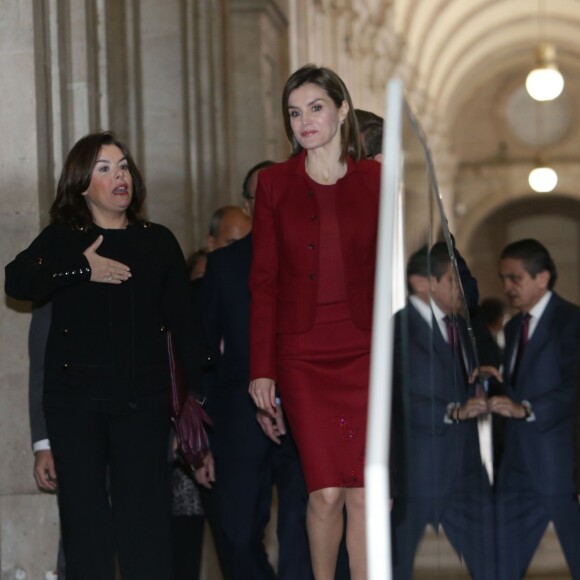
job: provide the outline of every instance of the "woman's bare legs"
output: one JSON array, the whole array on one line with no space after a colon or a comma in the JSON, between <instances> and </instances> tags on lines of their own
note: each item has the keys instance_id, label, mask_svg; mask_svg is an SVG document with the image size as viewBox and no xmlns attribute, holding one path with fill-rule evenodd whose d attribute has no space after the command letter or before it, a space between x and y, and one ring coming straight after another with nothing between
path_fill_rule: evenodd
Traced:
<instances>
[{"instance_id":1,"label":"woman's bare legs","mask_svg":"<svg viewBox=\"0 0 580 580\"><path fill-rule=\"evenodd\" d=\"M313 572L316 580L334 580L339 547L343 530L343 509L345 502L347 489L343 488L326 488L310 492L306 519L310 548Z\"/></svg>"},{"instance_id":2,"label":"woman's bare legs","mask_svg":"<svg viewBox=\"0 0 580 580\"><path fill-rule=\"evenodd\" d=\"M347 488L345 501L347 514L346 541L350 564L351 580L366 580L367 576L366 543L365 502L365 492L364 488Z\"/></svg>"},{"instance_id":3,"label":"woman's bare legs","mask_svg":"<svg viewBox=\"0 0 580 580\"><path fill-rule=\"evenodd\" d=\"M367 575L366 554L365 501L364 488L326 488L310 493L307 512L307 525L313 570L316 580L334 580L338 552L343 530L343 507L346 506L347 517L346 540L350 564L351 580L366 580Z\"/></svg>"}]
</instances>

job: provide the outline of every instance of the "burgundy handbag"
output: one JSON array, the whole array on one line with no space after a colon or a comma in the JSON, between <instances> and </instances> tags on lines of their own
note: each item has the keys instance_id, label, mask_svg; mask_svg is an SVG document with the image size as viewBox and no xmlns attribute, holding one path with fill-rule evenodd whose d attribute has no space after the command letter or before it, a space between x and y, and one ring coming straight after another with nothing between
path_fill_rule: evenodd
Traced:
<instances>
[{"instance_id":1,"label":"burgundy handbag","mask_svg":"<svg viewBox=\"0 0 580 580\"><path fill-rule=\"evenodd\" d=\"M177 452L186 464L196 469L203 465L203 460L209 449L209 441L204 425L211 425L211 421L199 402L188 390L184 374L175 353L171 331L167 331L167 345L170 375L170 404L171 418L176 434L178 447Z\"/></svg>"}]
</instances>

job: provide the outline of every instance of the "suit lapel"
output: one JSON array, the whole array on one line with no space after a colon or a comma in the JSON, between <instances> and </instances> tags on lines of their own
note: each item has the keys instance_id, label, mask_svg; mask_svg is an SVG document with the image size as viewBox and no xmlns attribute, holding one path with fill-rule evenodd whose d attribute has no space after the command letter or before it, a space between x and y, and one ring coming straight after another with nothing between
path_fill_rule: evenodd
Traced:
<instances>
[{"instance_id":1,"label":"suit lapel","mask_svg":"<svg viewBox=\"0 0 580 580\"><path fill-rule=\"evenodd\" d=\"M520 364L520 369L518 375L518 386L521 382L522 389L526 390L524 385L528 384L527 376L533 366L531 363L538 358L540 354L549 340L553 339L551 331L553 320L555 316L557 300L555 295L552 296L536 326L532 335L527 344L522 358Z\"/></svg>"},{"instance_id":2,"label":"suit lapel","mask_svg":"<svg viewBox=\"0 0 580 580\"><path fill-rule=\"evenodd\" d=\"M505 383L511 387L511 380L512 368L511 368L518 342L520 325L523 315L519 314L514 316L506 326L505 333L506 344L504 358L504 369Z\"/></svg>"},{"instance_id":3,"label":"suit lapel","mask_svg":"<svg viewBox=\"0 0 580 580\"><path fill-rule=\"evenodd\" d=\"M428 323L424 319L419 312L411 302L409 302L407 312L408 312L409 328L410 334L417 333L418 341L424 344L429 344L429 339L430 329Z\"/></svg>"},{"instance_id":4,"label":"suit lapel","mask_svg":"<svg viewBox=\"0 0 580 580\"><path fill-rule=\"evenodd\" d=\"M433 340L435 355L439 361L443 380L443 386L446 391L445 397L449 400L463 400L466 393L466 383L463 364L461 359L462 355L462 345L460 344L456 356L452 351L450 346L443 336L434 315L433 317ZM458 334L462 333L459 327Z\"/></svg>"},{"instance_id":5,"label":"suit lapel","mask_svg":"<svg viewBox=\"0 0 580 580\"><path fill-rule=\"evenodd\" d=\"M529 384L528 375L533 366L532 362L537 359L548 341L553 339L551 330L558 306L558 296L553 293L542 315L538 321L533 333L526 346L524 354L520 362L517 380L517 386L512 384L511 376L513 363L518 346L523 313L516 315L508 324L505 331L506 339L506 348L504 361L505 365L504 374L507 379L506 383L518 392L519 398L524 399L527 394L526 385Z\"/></svg>"}]
</instances>

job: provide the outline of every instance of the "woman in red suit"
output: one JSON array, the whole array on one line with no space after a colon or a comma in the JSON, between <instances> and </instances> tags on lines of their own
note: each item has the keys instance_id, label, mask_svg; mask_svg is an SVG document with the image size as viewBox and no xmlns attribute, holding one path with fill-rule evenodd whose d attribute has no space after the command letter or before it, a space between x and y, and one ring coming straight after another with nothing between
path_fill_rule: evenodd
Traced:
<instances>
[{"instance_id":1,"label":"woman in red suit","mask_svg":"<svg viewBox=\"0 0 580 580\"><path fill-rule=\"evenodd\" d=\"M258 408L275 417L277 387L299 450L309 494L307 522L314 574L317 580L334 579L338 549L343 530L343 506L347 511L347 542L352 580L366 579L364 499L364 464L371 330L378 208L380 189L380 163L365 160L351 98L342 80L331 70L308 65L295 72L286 83L282 99L285 129L294 150L289 160L260 171L254 214L250 336L251 368L250 393Z\"/></svg>"}]
</instances>

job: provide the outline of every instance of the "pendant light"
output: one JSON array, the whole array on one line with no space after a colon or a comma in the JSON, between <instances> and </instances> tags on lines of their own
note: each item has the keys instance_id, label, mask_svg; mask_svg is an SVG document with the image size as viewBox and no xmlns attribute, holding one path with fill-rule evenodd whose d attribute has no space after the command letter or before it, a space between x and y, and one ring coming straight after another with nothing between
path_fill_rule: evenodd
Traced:
<instances>
[{"instance_id":1,"label":"pendant light","mask_svg":"<svg viewBox=\"0 0 580 580\"><path fill-rule=\"evenodd\" d=\"M533 170L529 173L528 180L530 186L536 193L548 193L554 190L558 181L558 176L555 170L547 164L540 161Z\"/></svg>"},{"instance_id":2,"label":"pendant light","mask_svg":"<svg viewBox=\"0 0 580 580\"><path fill-rule=\"evenodd\" d=\"M536 67L527 75L526 84L526 88L530 96L537 101L548 101L556 99L561 93L564 87L564 79L557 66L556 59L556 50L553 44L545 42L539 44L536 50Z\"/></svg>"}]
</instances>

